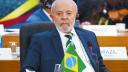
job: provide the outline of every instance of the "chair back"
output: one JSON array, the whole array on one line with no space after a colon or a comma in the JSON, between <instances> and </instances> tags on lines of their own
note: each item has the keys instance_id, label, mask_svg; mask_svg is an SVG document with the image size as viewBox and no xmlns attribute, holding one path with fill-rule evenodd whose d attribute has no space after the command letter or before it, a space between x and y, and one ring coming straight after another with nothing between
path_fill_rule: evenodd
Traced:
<instances>
[{"instance_id":1,"label":"chair back","mask_svg":"<svg viewBox=\"0 0 128 72\"><path fill-rule=\"evenodd\" d=\"M31 40L33 34L45 31L49 30L55 25L52 23L38 23L34 24L27 24L21 27L20 30L20 60L21 66L22 68L22 64L27 54L28 50Z\"/></svg>"}]
</instances>

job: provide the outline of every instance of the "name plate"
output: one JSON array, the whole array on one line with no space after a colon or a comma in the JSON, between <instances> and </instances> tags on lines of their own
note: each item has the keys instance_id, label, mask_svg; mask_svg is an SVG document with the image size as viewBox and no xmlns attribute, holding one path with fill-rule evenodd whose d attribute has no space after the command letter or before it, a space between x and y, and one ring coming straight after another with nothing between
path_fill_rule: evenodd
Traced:
<instances>
[{"instance_id":1,"label":"name plate","mask_svg":"<svg viewBox=\"0 0 128 72\"><path fill-rule=\"evenodd\" d=\"M0 60L9 60L13 59L12 53L11 52L11 48L0 48Z\"/></svg>"},{"instance_id":2,"label":"name plate","mask_svg":"<svg viewBox=\"0 0 128 72\"><path fill-rule=\"evenodd\" d=\"M128 58L127 53L126 47L100 47L101 54L104 60L105 59L127 59Z\"/></svg>"},{"instance_id":3,"label":"name plate","mask_svg":"<svg viewBox=\"0 0 128 72\"><path fill-rule=\"evenodd\" d=\"M83 28L84 29L92 31L97 35L95 36L117 36L117 29L115 25L84 25Z\"/></svg>"}]
</instances>

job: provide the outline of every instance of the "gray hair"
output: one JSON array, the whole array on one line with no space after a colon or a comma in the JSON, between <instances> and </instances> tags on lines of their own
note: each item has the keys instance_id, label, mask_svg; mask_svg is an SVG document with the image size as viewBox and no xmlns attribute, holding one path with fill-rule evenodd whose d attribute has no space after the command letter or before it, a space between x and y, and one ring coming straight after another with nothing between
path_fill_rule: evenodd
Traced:
<instances>
[{"instance_id":1,"label":"gray hair","mask_svg":"<svg viewBox=\"0 0 128 72\"><path fill-rule=\"evenodd\" d=\"M53 13L53 11L55 8L58 2L59 3L70 2L71 4L71 6L72 4L77 14L78 10L78 8L76 4L73 0L66 0L68 1L62 0L55 0L52 4L51 9L51 13Z\"/></svg>"}]
</instances>

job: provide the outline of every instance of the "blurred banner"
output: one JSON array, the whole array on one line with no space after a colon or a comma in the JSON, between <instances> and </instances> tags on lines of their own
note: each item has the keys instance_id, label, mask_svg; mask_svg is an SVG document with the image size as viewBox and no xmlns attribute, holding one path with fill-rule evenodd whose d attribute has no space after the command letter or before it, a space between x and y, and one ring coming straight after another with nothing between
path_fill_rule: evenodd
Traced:
<instances>
[{"instance_id":1,"label":"blurred banner","mask_svg":"<svg viewBox=\"0 0 128 72\"><path fill-rule=\"evenodd\" d=\"M14 10L12 11L7 11L7 13L5 9L3 13L6 13L2 15L2 13L0 13L1 14L0 17L0 24L4 24L4 26L10 26L10 24L13 24L17 22L11 23L9 23L13 21L12 20L17 18L20 17L22 18L19 19L14 21L18 21L16 22L21 21L23 21L21 20L25 18L21 16L27 13L27 12L31 10L39 4L39 0L17 0L19 1L15 0L14 1L8 0L2 1L4 0L0 1L1 4L3 1L3 4L7 4L11 7L13 8L10 10ZM3 6L1 6L0 8L1 10ZM26 15L32 14L30 13ZM5 7L7 7L6 5Z\"/></svg>"}]
</instances>

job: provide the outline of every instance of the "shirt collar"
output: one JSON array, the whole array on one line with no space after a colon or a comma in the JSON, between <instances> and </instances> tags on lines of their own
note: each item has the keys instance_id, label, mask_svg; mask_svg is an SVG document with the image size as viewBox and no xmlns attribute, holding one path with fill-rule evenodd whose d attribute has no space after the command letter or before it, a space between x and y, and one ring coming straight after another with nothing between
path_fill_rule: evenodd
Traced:
<instances>
[{"instance_id":1,"label":"shirt collar","mask_svg":"<svg viewBox=\"0 0 128 72\"><path fill-rule=\"evenodd\" d=\"M65 33L64 33L58 30L60 29L57 28L58 33L59 31L60 36L65 36L67 34ZM76 34L75 30L76 29L72 28L71 33L73 33L73 36L77 35Z\"/></svg>"}]
</instances>

